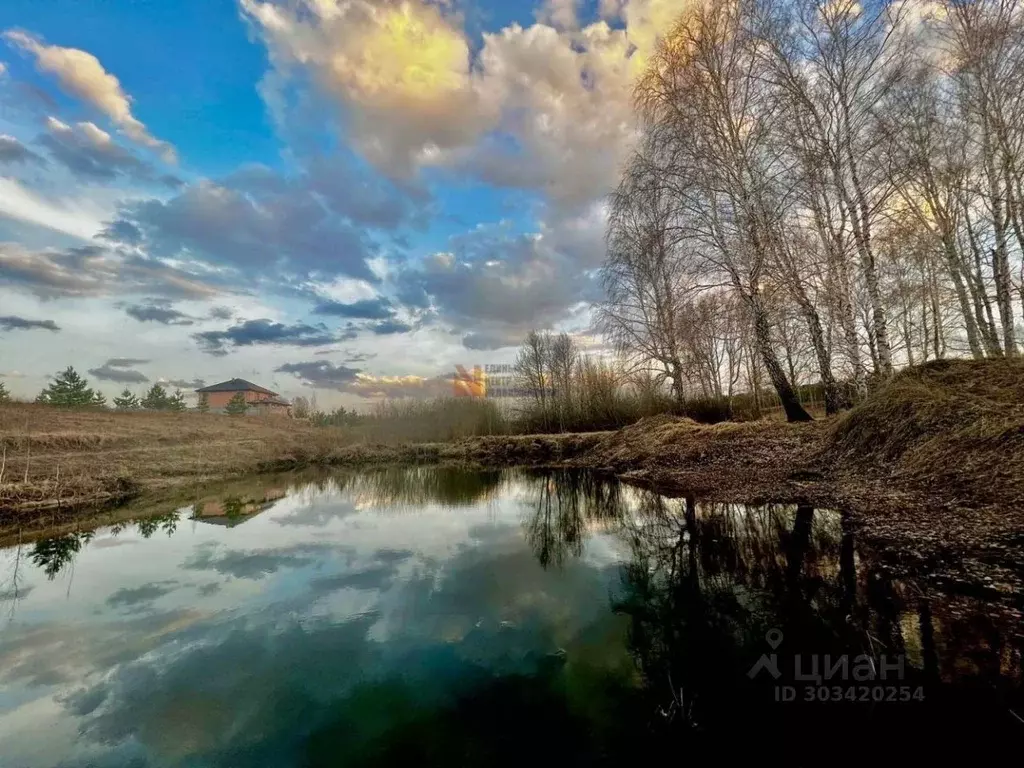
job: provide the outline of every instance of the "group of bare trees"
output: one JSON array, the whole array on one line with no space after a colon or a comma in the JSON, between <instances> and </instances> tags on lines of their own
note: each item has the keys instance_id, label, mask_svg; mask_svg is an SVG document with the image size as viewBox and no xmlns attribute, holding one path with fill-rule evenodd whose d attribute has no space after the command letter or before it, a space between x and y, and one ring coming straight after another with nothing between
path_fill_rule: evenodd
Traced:
<instances>
[{"instance_id":1,"label":"group of bare trees","mask_svg":"<svg viewBox=\"0 0 1024 768\"><path fill-rule=\"evenodd\" d=\"M515 419L519 429L530 431L580 431L615 428L632 423L639 418L666 410L665 398L640 375L629 376L616 364L601 357L585 354L570 335L531 331L520 347L513 369L514 387L511 391L516 408Z\"/></svg>"},{"instance_id":2,"label":"group of bare trees","mask_svg":"<svg viewBox=\"0 0 1024 768\"><path fill-rule=\"evenodd\" d=\"M736 387L755 391L764 380L774 387L790 420L809 419L794 390L800 383L821 382L827 411L835 412L874 378L886 378L900 367L955 354L979 358L1017 355L1017 327L1024 304L1024 0L694 0L663 41L637 85L635 97L643 134L611 205L608 260L603 273L607 296L600 313L603 327L632 365L669 381L674 396L731 394Z\"/></svg>"}]
</instances>

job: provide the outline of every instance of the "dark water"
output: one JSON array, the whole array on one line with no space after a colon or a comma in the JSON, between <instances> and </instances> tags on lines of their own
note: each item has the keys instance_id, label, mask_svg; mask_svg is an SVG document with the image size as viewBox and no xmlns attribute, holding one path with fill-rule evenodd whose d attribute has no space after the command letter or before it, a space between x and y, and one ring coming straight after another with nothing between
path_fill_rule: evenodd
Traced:
<instances>
[{"instance_id":1,"label":"dark water","mask_svg":"<svg viewBox=\"0 0 1024 768\"><path fill-rule=\"evenodd\" d=\"M943 762L949 748L963 742L976 754L1024 742L1021 672L1022 628L966 597L927 597L914 584L897 581L859 552L856 532L842 514L793 506L744 507L668 499L581 474L409 469L340 475L310 484L271 483L142 519L25 542L0 551L0 766L615 765L641 760L702 763L756 754L760 763L893 763L901 754Z\"/></svg>"}]
</instances>

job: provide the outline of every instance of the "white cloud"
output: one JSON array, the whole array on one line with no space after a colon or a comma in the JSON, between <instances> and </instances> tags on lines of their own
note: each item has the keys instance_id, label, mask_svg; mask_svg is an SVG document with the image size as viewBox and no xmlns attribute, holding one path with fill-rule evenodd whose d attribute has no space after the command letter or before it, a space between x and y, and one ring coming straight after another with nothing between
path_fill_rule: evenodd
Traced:
<instances>
[{"instance_id":1,"label":"white cloud","mask_svg":"<svg viewBox=\"0 0 1024 768\"><path fill-rule=\"evenodd\" d=\"M77 124L79 128L90 142L95 146L99 147L106 146L111 144L111 138L110 134L104 131L91 122L81 122Z\"/></svg>"},{"instance_id":2,"label":"white cloud","mask_svg":"<svg viewBox=\"0 0 1024 768\"><path fill-rule=\"evenodd\" d=\"M580 0L547 0L537 14L538 21L563 29L576 29L579 25L578 15Z\"/></svg>"},{"instance_id":3,"label":"white cloud","mask_svg":"<svg viewBox=\"0 0 1024 768\"><path fill-rule=\"evenodd\" d=\"M638 0L601 3L605 17L624 19L625 29L614 29L604 20L579 28L576 0L549 0L539 14L545 22L524 28L514 24L485 36L481 47L473 45L456 14L445 12L439 4L414 0L293 0L240 0L243 10L267 45L275 69L265 82L267 97L277 105L281 87L297 69L309 74L320 90L340 104L351 143L372 163L393 176L408 177L424 166L439 166L473 174L489 183L540 190L559 206L585 206L612 188L635 134L631 86L654 47L657 37L688 4L679 0Z\"/></svg>"},{"instance_id":4,"label":"white cloud","mask_svg":"<svg viewBox=\"0 0 1024 768\"><path fill-rule=\"evenodd\" d=\"M410 175L422 153L433 147L450 148L471 141L485 125L481 99L470 76L471 50L461 31L452 26L437 7L416 2L386 3L367 0L299 0L295 12L278 4L256 0L240 0L241 6L267 44L273 64L285 74L296 66L308 69L321 89L337 100L344 109L354 143L368 159L395 175Z\"/></svg>"},{"instance_id":5,"label":"white cloud","mask_svg":"<svg viewBox=\"0 0 1024 768\"><path fill-rule=\"evenodd\" d=\"M56 77L62 88L91 105L112 120L129 139L159 153L166 162L174 162L176 158L174 149L171 145L152 136L146 127L132 113L130 97L123 89L117 77L107 71L95 56L83 50L45 44L39 38L19 30L11 30L4 33L4 37L12 44L34 55L39 69Z\"/></svg>"},{"instance_id":6,"label":"white cloud","mask_svg":"<svg viewBox=\"0 0 1024 768\"><path fill-rule=\"evenodd\" d=\"M0 242L0 283L20 287L45 298L72 297L145 295L178 298L209 298L223 291L206 281L194 273L170 266L162 261L126 251L91 245L61 250L57 249L32 250L15 243Z\"/></svg>"},{"instance_id":7,"label":"white cloud","mask_svg":"<svg viewBox=\"0 0 1024 768\"><path fill-rule=\"evenodd\" d=\"M102 223L114 213L114 205L107 207L89 199L78 200L69 198L49 199L29 189L14 178L0 177L0 214L86 240L91 239L102 227Z\"/></svg>"}]
</instances>

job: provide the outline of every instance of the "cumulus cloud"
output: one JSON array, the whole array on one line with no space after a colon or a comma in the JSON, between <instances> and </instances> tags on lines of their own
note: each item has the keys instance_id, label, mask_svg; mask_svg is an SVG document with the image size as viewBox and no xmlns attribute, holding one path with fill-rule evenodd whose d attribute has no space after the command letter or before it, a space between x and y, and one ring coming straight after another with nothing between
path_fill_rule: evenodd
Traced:
<instances>
[{"instance_id":1,"label":"cumulus cloud","mask_svg":"<svg viewBox=\"0 0 1024 768\"><path fill-rule=\"evenodd\" d=\"M431 399L452 394L452 377L388 376L375 376L363 374L346 390L350 393L368 399L395 399L400 398Z\"/></svg>"},{"instance_id":2,"label":"cumulus cloud","mask_svg":"<svg viewBox=\"0 0 1024 768\"><path fill-rule=\"evenodd\" d=\"M352 319L381 320L392 319L395 310L387 299L379 297L374 299L368 299L347 303L335 301L327 301L319 304L313 309L314 314Z\"/></svg>"},{"instance_id":3,"label":"cumulus cloud","mask_svg":"<svg viewBox=\"0 0 1024 768\"><path fill-rule=\"evenodd\" d=\"M17 316L0 316L0 330L8 331L19 330L30 330L37 329L48 330L52 332L57 332L61 330L59 326L52 320L32 320Z\"/></svg>"},{"instance_id":4,"label":"cumulus cloud","mask_svg":"<svg viewBox=\"0 0 1024 768\"><path fill-rule=\"evenodd\" d=\"M306 384L313 387L341 391L347 391L359 375L360 369L353 368L343 365L336 365L324 360L307 362L289 363L276 368L274 372L292 374Z\"/></svg>"},{"instance_id":5,"label":"cumulus cloud","mask_svg":"<svg viewBox=\"0 0 1024 768\"><path fill-rule=\"evenodd\" d=\"M202 180L167 200L152 199L127 204L103 233L104 238L138 246L153 254L173 258L187 252L212 264L231 267L248 277L261 270L269 274L280 272L299 277L342 275L374 282L378 281L368 263L379 251L364 223L351 218L353 208L318 191L307 176L291 179L263 171L234 175L220 182ZM392 214L362 211L377 221ZM405 213L395 213L397 222Z\"/></svg>"},{"instance_id":6,"label":"cumulus cloud","mask_svg":"<svg viewBox=\"0 0 1024 768\"><path fill-rule=\"evenodd\" d=\"M37 139L37 143L47 149L53 159L81 178L88 180L109 181L119 177L129 177L138 181L153 183L162 183L174 187L174 177L156 175L151 167L112 139L111 135L91 122L79 122L74 127L52 117L46 120L47 131Z\"/></svg>"},{"instance_id":7,"label":"cumulus cloud","mask_svg":"<svg viewBox=\"0 0 1024 768\"><path fill-rule=\"evenodd\" d=\"M329 544L301 543L284 547L258 550L241 550L219 549L215 543L197 546L195 552L181 567L190 570L212 571L242 579L261 579L284 568L298 568L314 563L318 557L322 557L333 549Z\"/></svg>"},{"instance_id":8,"label":"cumulus cloud","mask_svg":"<svg viewBox=\"0 0 1024 768\"><path fill-rule=\"evenodd\" d=\"M324 348L313 353L318 356L325 356L330 355L342 360L344 363L359 363L368 361L378 356L375 353L357 352L340 348Z\"/></svg>"},{"instance_id":9,"label":"cumulus cloud","mask_svg":"<svg viewBox=\"0 0 1024 768\"><path fill-rule=\"evenodd\" d=\"M45 164L45 160L39 155L28 148L14 137L4 134L0 134L0 164L10 165L19 164L29 165L34 164L40 165Z\"/></svg>"},{"instance_id":10,"label":"cumulus cloud","mask_svg":"<svg viewBox=\"0 0 1024 768\"><path fill-rule=\"evenodd\" d=\"M372 162L398 176L409 176L427 151L459 146L473 139L487 124L480 92L470 76L471 50L465 36L436 5L417 2L394 2L355 0L342 3L302 0L297 3L261 2L257 0L241 0L241 7L267 45L273 65L284 74L297 65L308 69L320 89L341 103L355 146Z\"/></svg>"},{"instance_id":11,"label":"cumulus cloud","mask_svg":"<svg viewBox=\"0 0 1024 768\"><path fill-rule=\"evenodd\" d=\"M131 367L135 365L150 362L146 360L138 360L127 358L114 358L109 360L100 367L89 369L87 373L100 380L128 384L149 382L148 377Z\"/></svg>"},{"instance_id":12,"label":"cumulus cloud","mask_svg":"<svg viewBox=\"0 0 1024 768\"><path fill-rule=\"evenodd\" d=\"M32 250L15 243L0 243L0 284L25 288L44 298L138 294L185 298L208 298L220 291L201 277L156 259L94 245L63 249Z\"/></svg>"},{"instance_id":13,"label":"cumulus cloud","mask_svg":"<svg viewBox=\"0 0 1024 768\"><path fill-rule=\"evenodd\" d=\"M429 307L441 321L456 329L465 329L464 345L472 349L496 349L518 343L530 329L550 327L568 315L574 307L596 297L596 284L575 260L552 246L543 234L513 234L504 227L483 227L451 240L452 251L431 256L418 265L406 268L395 278L399 294L414 306Z\"/></svg>"},{"instance_id":14,"label":"cumulus cloud","mask_svg":"<svg viewBox=\"0 0 1024 768\"><path fill-rule=\"evenodd\" d=\"M39 38L21 30L9 30L3 34L9 43L33 55L40 71L53 75L65 91L88 103L115 123L128 138L141 145L158 152L166 162L175 162L175 152L171 145L152 136L144 125L132 114L131 99L124 91L118 78L108 72L94 55L82 50L46 44Z\"/></svg>"},{"instance_id":15,"label":"cumulus cloud","mask_svg":"<svg viewBox=\"0 0 1024 768\"><path fill-rule=\"evenodd\" d=\"M452 393L451 377L439 377L428 378L417 376L375 376L365 373L359 369L320 360L307 362L289 363L276 368L275 372L294 375L299 381L310 387L350 394L369 399L410 398L431 398Z\"/></svg>"},{"instance_id":16,"label":"cumulus cloud","mask_svg":"<svg viewBox=\"0 0 1024 768\"><path fill-rule=\"evenodd\" d=\"M184 313L174 309L170 300L157 298L149 298L144 303L129 305L124 309L127 315L141 322L153 322L165 325L189 326L194 324L194 319Z\"/></svg>"},{"instance_id":17,"label":"cumulus cloud","mask_svg":"<svg viewBox=\"0 0 1024 768\"><path fill-rule=\"evenodd\" d=\"M546 0L539 11L535 14L539 21L561 29L576 29L579 25L579 7L582 0Z\"/></svg>"},{"instance_id":18,"label":"cumulus cloud","mask_svg":"<svg viewBox=\"0 0 1024 768\"><path fill-rule=\"evenodd\" d=\"M477 351L490 351L518 346L522 343L525 337L523 330L516 328L492 328L484 330L476 330L466 333L462 338L463 346L467 349Z\"/></svg>"},{"instance_id":19,"label":"cumulus cloud","mask_svg":"<svg viewBox=\"0 0 1024 768\"><path fill-rule=\"evenodd\" d=\"M177 389L186 390L195 390L206 386L206 381L200 378L196 378L192 380L178 379L161 379L160 382L167 384Z\"/></svg>"},{"instance_id":20,"label":"cumulus cloud","mask_svg":"<svg viewBox=\"0 0 1024 768\"><path fill-rule=\"evenodd\" d=\"M96 239L132 246L137 246L142 243L143 236L141 230L132 223L122 219L119 219L108 223L96 234Z\"/></svg>"},{"instance_id":21,"label":"cumulus cloud","mask_svg":"<svg viewBox=\"0 0 1024 768\"><path fill-rule=\"evenodd\" d=\"M375 335L390 335L407 333L413 330L413 326L397 320L387 320L375 323L368 327Z\"/></svg>"},{"instance_id":22,"label":"cumulus cloud","mask_svg":"<svg viewBox=\"0 0 1024 768\"><path fill-rule=\"evenodd\" d=\"M422 167L444 167L470 173L489 183L540 190L561 207L585 206L611 188L636 134L631 102L632 84L656 45L657 36L686 6L678 0L603 0L600 9L605 19L581 28L576 0L548 0L539 13L540 22L525 28L514 23L497 32L483 34L482 46L470 40L457 13L444 11L444 3L378 0L242 0L243 10L268 47L274 71L270 84L291 83L296 72L309 76L322 93L342 108L346 133L366 159L394 177L409 177Z\"/></svg>"},{"instance_id":23,"label":"cumulus cloud","mask_svg":"<svg viewBox=\"0 0 1024 768\"><path fill-rule=\"evenodd\" d=\"M174 591L178 588L178 581L172 581L155 582L144 584L138 587L124 587L117 590L107 598L106 603L110 608L126 608L133 609L149 605L157 599Z\"/></svg>"},{"instance_id":24,"label":"cumulus cloud","mask_svg":"<svg viewBox=\"0 0 1024 768\"><path fill-rule=\"evenodd\" d=\"M260 345L284 345L302 347L321 346L338 341L341 336L327 328L325 324L310 325L303 323L288 325L267 319L257 319L243 322L225 330L200 332L193 336L203 349L210 354L221 356L227 354L229 347L236 347Z\"/></svg>"}]
</instances>

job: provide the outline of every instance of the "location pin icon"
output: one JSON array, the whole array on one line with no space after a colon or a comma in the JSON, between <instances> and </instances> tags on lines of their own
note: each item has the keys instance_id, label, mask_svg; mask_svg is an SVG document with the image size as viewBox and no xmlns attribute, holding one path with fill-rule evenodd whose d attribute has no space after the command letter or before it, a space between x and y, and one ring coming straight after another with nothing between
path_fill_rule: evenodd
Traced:
<instances>
[{"instance_id":1,"label":"location pin icon","mask_svg":"<svg viewBox=\"0 0 1024 768\"><path fill-rule=\"evenodd\" d=\"M771 648L776 651L783 639L783 633L778 629L770 629L766 634L766 640Z\"/></svg>"}]
</instances>

